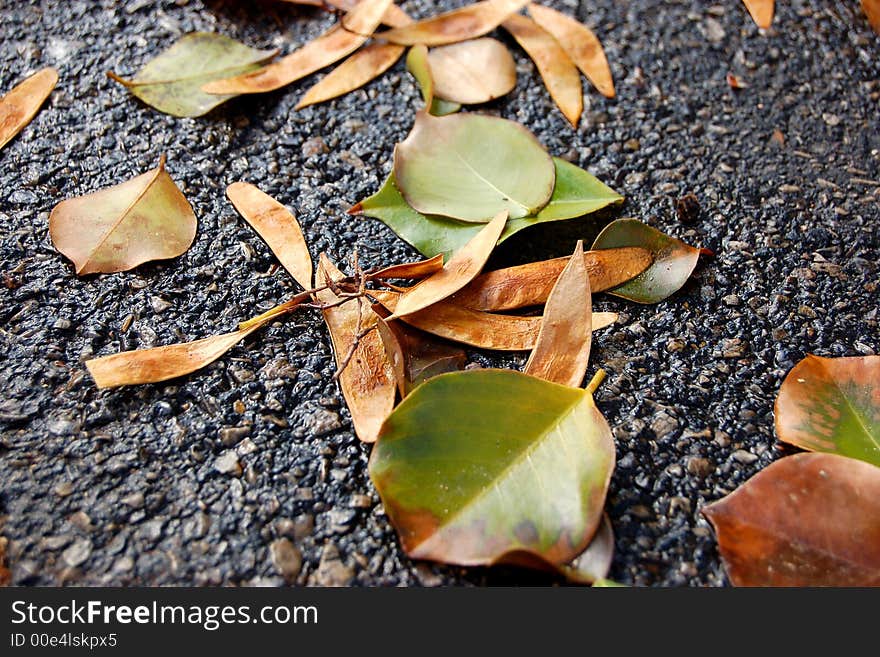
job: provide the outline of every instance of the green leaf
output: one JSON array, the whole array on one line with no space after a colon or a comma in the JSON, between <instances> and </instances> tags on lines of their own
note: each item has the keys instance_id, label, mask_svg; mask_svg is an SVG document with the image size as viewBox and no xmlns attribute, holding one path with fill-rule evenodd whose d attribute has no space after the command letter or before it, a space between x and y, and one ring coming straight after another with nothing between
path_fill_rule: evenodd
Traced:
<instances>
[{"instance_id":1,"label":"green leaf","mask_svg":"<svg viewBox=\"0 0 880 657\"><path fill-rule=\"evenodd\" d=\"M599 525L614 460L615 447L608 426L587 391L554 384L510 370L475 370L441 375L416 388L386 420L370 461L370 474L407 553L412 557L465 565L491 564L503 561L567 564L586 547Z\"/></svg>"},{"instance_id":2,"label":"green leaf","mask_svg":"<svg viewBox=\"0 0 880 657\"><path fill-rule=\"evenodd\" d=\"M400 193L392 173L377 193L358 204L348 212L355 214L360 213L381 220L400 237L429 258L442 253L447 259L469 241L479 230L481 226L434 215L424 215L411 208ZM553 158L556 174L556 184L550 202L534 217L509 220L499 242L500 243L518 232L535 224L583 216L613 204L621 203L623 198L586 171L559 158Z\"/></svg>"},{"instance_id":3,"label":"green leaf","mask_svg":"<svg viewBox=\"0 0 880 657\"><path fill-rule=\"evenodd\" d=\"M665 234L635 219L620 219L609 224L598 236L592 246L593 250L630 246L636 246L648 249L654 256L654 263L637 277L618 287L607 292L638 303L648 304L656 303L670 296L681 288L690 276L696 266L700 250Z\"/></svg>"},{"instance_id":4,"label":"green leaf","mask_svg":"<svg viewBox=\"0 0 880 657\"><path fill-rule=\"evenodd\" d=\"M485 223L502 211L506 211L514 219L536 214L550 200L555 182L555 169L551 158L532 134L521 125L509 120L475 114L456 114L439 118L421 110L417 115L413 128L405 140L397 145L394 156L394 172L402 194L412 208L424 214L436 214L470 222Z\"/></svg>"},{"instance_id":5,"label":"green leaf","mask_svg":"<svg viewBox=\"0 0 880 657\"><path fill-rule=\"evenodd\" d=\"M128 88L130 92L149 105L162 112L179 117L195 117L203 115L215 107L239 94L213 95L201 90L202 85L212 81L256 70L264 63L276 55L277 51L259 50L248 47L226 36L213 33L198 32L185 35L167 50L145 65L133 79L124 79L111 72L107 75Z\"/></svg>"},{"instance_id":6,"label":"green leaf","mask_svg":"<svg viewBox=\"0 0 880 657\"><path fill-rule=\"evenodd\" d=\"M809 450L832 453L858 459L880 467L880 365L880 356L840 358L825 358L809 355L794 367L783 382L777 398L774 413L778 440Z\"/></svg>"}]
</instances>

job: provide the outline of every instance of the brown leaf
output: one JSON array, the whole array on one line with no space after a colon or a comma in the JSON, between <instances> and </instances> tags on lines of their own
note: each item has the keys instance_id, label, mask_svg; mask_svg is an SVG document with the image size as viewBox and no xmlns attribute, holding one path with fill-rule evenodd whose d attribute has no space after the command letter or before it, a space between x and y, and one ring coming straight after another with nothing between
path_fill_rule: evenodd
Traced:
<instances>
[{"instance_id":1,"label":"brown leaf","mask_svg":"<svg viewBox=\"0 0 880 657\"><path fill-rule=\"evenodd\" d=\"M602 95L612 99L615 95L615 91L611 72L603 49L599 40L589 28L578 21L558 11L533 2L529 6L528 11L534 21L541 27L552 35L566 52L577 67L590 81Z\"/></svg>"},{"instance_id":2,"label":"brown leaf","mask_svg":"<svg viewBox=\"0 0 880 657\"><path fill-rule=\"evenodd\" d=\"M219 95L261 93L278 89L332 64L359 48L370 36L379 24L384 13L390 5L391 0L362 0L355 9L343 18L342 22L296 51L265 67L253 72L209 83L201 87L204 92Z\"/></svg>"},{"instance_id":3,"label":"brown leaf","mask_svg":"<svg viewBox=\"0 0 880 657\"><path fill-rule=\"evenodd\" d=\"M84 196L63 201L53 209L49 219L51 239L56 248L75 263L77 274L118 272L128 270L148 261L179 256L188 249L195 237L197 222L191 206L165 170L165 158L163 155L157 168L119 185Z\"/></svg>"},{"instance_id":4,"label":"brown leaf","mask_svg":"<svg viewBox=\"0 0 880 657\"><path fill-rule=\"evenodd\" d=\"M5 536L0 536L0 587L4 587L9 586L12 580L11 573L7 566L6 551L8 540Z\"/></svg>"},{"instance_id":5,"label":"brown leaf","mask_svg":"<svg viewBox=\"0 0 880 657\"><path fill-rule=\"evenodd\" d=\"M396 386L401 398L405 397L407 392L407 369L406 357L403 344L404 340L400 332L400 322L393 320L387 323L386 318L391 314L381 304L376 303L371 307L376 316L377 330L381 340L394 377Z\"/></svg>"},{"instance_id":6,"label":"brown leaf","mask_svg":"<svg viewBox=\"0 0 880 657\"><path fill-rule=\"evenodd\" d=\"M753 477L731 494L702 510L715 529L721 554L731 581L735 586L880 586L880 468L857 460L830 454L804 453L781 459Z\"/></svg>"},{"instance_id":7,"label":"brown leaf","mask_svg":"<svg viewBox=\"0 0 880 657\"><path fill-rule=\"evenodd\" d=\"M446 263L442 270L427 278L405 292L397 302L394 318L416 312L448 297L464 287L479 274L492 252L506 224L508 214L506 210L499 213L475 236Z\"/></svg>"},{"instance_id":8,"label":"brown leaf","mask_svg":"<svg viewBox=\"0 0 880 657\"><path fill-rule=\"evenodd\" d=\"M527 317L489 313L462 307L448 301L441 301L424 310L401 317L401 321L427 332L449 340L480 348L505 351L526 351L534 348L542 323L542 317ZM400 295L395 292L380 290L370 290L369 295L393 312ZM617 313L592 313L592 331L607 327L616 321Z\"/></svg>"},{"instance_id":9,"label":"brown leaf","mask_svg":"<svg viewBox=\"0 0 880 657\"><path fill-rule=\"evenodd\" d=\"M876 33L880 36L880 0L861 0L861 5L871 25Z\"/></svg>"},{"instance_id":10,"label":"brown leaf","mask_svg":"<svg viewBox=\"0 0 880 657\"><path fill-rule=\"evenodd\" d=\"M435 94L442 99L464 104L475 104L488 102L509 93L516 85L516 69L514 61L508 49L500 42L491 38L481 38L432 49L428 54L428 61L433 78Z\"/></svg>"},{"instance_id":11,"label":"brown leaf","mask_svg":"<svg viewBox=\"0 0 880 657\"><path fill-rule=\"evenodd\" d=\"M350 12L363 0L281 0L288 3L312 6L323 8L334 7L341 10ZM391 27L399 27L412 23L412 19L408 16L404 10L392 3L382 16L382 23Z\"/></svg>"},{"instance_id":12,"label":"brown leaf","mask_svg":"<svg viewBox=\"0 0 880 657\"><path fill-rule=\"evenodd\" d=\"M383 73L395 63L405 51L405 47L392 44L371 44L355 53L329 73L307 91L294 109L299 109L344 95L363 86Z\"/></svg>"},{"instance_id":13,"label":"brown leaf","mask_svg":"<svg viewBox=\"0 0 880 657\"><path fill-rule=\"evenodd\" d=\"M283 205L251 184L243 182L238 182L227 186L227 196L241 215L265 241L281 263L303 289L310 289L313 275L313 266L306 242L301 229L294 215L287 210Z\"/></svg>"},{"instance_id":14,"label":"brown leaf","mask_svg":"<svg viewBox=\"0 0 880 657\"><path fill-rule=\"evenodd\" d=\"M515 39L534 62L551 96L566 118L573 126L577 125L583 109L583 91L579 72L571 59L556 39L532 20L524 16L515 14L508 17L502 25Z\"/></svg>"},{"instance_id":15,"label":"brown leaf","mask_svg":"<svg viewBox=\"0 0 880 657\"><path fill-rule=\"evenodd\" d=\"M482 36L492 30L508 17L528 4L528 0L485 0L480 2L402 27L380 33L377 37L392 43L403 45L411 45L422 44L426 46L444 45Z\"/></svg>"},{"instance_id":16,"label":"brown leaf","mask_svg":"<svg viewBox=\"0 0 880 657\"><path fill-rule=\"evenodd\" d=\"M562 257L484 273L454 295L450 300L458 305L485 311L503 311L544 304L554 284L570 259ZM649 250L639 247L623 247L584 252L584 262L589 275L591 291L599 292L616 287L642 273L654 261Z\"/></svg>"},{"instance_id":17,"label":"brown leaf","mask_svg":"<svg viewBox=\"0 0 880 657\"><path fill-rule=\"evenodd\" d=\"M339 376L340 387L347 402L356 434L364 442L374 442L385 419L393 409L395 397L395 378L380 336L376 330L365 332L376 324L377 315L370 309L370 303L363 298L357 298L342 304L322 311L330 333L337 366L341 366L351 351L350 360ZM322 253L315 279L315 287L323 287L329 280L338 280L344 277L326 255ZM334 304L341 300L331 289L325 289L315 294L319 301L325 304Z\"/></svg>"},{"instance_id":18,"label":"brown leaf","mask_svg":"<svg viewBox=\"0 0 880 657\"><path fill-rule=\"evenodd\" d=\"M409 279L421 279L437 273L443 269L443 254L438 254L432 258L411 263L405 263L386 267L368 275L366 280Z\"/></svg>"},{"instance_id":19,"label":"brown leaf","mask_svg":"<svg viewBox=\"0 0 880 657\"><path fill-rule=\"evenodd\" d=\"M524 369L524 373L552 382L579 388L587 371L591 342L591 297L589 279L584 262L582 241L578 241L575 251L553 287L547 300L541 326L536 344Z\"/></svg>"},{"instance_id":20,"label":"brown leaf","mask_svg":"<svg viewBox=\"0 0 880 657\"><path fill-rule=\"evenodd\" d=\"M43 103L57 84L58 74L54 68L44 68L26 79L11 90L0 99L0 150L23 129L33 118Z\"/></svg>"},{"instance_id":21,"label":"brown leaf","mask_svg":"<svg viewBox=\"0 0 880 657\"><path fill-rule=\"evenodd\" d=\"M754 21L760 28L764 29L769 28L773 20L775 0L743 0Z\"/></svg>"}]
</instances>

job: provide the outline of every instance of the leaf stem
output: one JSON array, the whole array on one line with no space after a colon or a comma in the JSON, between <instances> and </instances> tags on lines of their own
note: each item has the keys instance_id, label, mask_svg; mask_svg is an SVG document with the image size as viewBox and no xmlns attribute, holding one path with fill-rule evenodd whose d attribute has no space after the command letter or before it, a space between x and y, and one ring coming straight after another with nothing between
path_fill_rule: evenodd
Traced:
<instances>
[{"instance_id":1,"label":"leaf stem","mask_svg":"<svg viewBox=\"0 0 880 657\"><path fill-rule=\"evenodd\" d=\"M604 380L606 376L605 370L600 368L595 374L586 387L586 391L590 393L591 395L595 393L598 388Z\"/></svg>"}]
</instances>

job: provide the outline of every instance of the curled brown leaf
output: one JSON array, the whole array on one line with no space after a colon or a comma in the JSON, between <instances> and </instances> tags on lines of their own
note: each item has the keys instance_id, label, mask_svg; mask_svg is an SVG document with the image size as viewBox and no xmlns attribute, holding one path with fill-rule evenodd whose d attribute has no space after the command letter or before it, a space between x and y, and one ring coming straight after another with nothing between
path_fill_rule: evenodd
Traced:
<instances>
[{"instance_id":1,"label":"curled brown leaf","mask_svg":"<svg viewBox=\"0 0 880 657\"><path fill-rule=\"evenodd\" d=\"M23 129L34 117L57 83L58 79L58 73L56 69L50 67L43 69L32 75L16 86L0 99L0 150Z\"/></svg>"},{"instance_id":2,"label":"curled brown leaf","mask_svg":"<svg viewBox=\"0 0 880 657\"><path fill-rule=\"evenodd\" d=\"M529 0L485 0L462 8L448 12L402 27L379 33L377 37L392 43L403 45L411 45L422 44L426 46L437 46L475 38L484 35L502 23L507 17L523 8Z\"/></svg>"}]
</instances>

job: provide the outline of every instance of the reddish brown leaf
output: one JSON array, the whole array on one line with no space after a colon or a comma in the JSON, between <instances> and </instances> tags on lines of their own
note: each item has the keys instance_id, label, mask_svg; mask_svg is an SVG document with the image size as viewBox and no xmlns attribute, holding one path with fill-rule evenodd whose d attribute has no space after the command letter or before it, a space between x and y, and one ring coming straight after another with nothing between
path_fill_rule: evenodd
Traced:
<instances>
[{"instance_id":1,"label":"reddish brown leaf","mask_svg":"<svg viewBox=\"0 0 880 657\"><path fill-rule=\"evenodd\" d=\"M877 34L880 35L880 0L861 0L861 5L871 25Z\"/></svg>"},{"instance_id":2,"label":"reddish brown leaf","mask_svg":"<svg viewBox=\"0 0 880 657\"><path fill-rule=\"evenodd\" d=\"M382 269L367 276L367 280L408 279L422 279L442 271L443 267L443 254L438 255L426 260L389 266Z\"/></svg>"},{"instance_id":3,"label":"reddish brown leaf","mask_svg":"<svg viewBox=\"0 0 880 657\"><path fill-rule=\"evenodd\" d=\"M578 241L575 251L549 294L536 344L524 369L524 373L558 384L579 387L583 381L588 366L591 338L591 297L589 279L584 262L582 241Z\"/></svg>"},{"instance_id":4,"label":"reddish brown leaf","mask_svg":"<svg viewBox=\"0 0 880 657\"><path fill-rule=\"evenodd\" d=\"M176 257L188 249L195 237L197 223L192 208L165 170L165 159L163 155L157 168L119 185L84 196L63 201L52 210L49 221L51 239L56 248L75 263L77 274L118 272L131 269L147 261Z\"/></svg>"},{"instance_id":5,"label":"reddish brown leaf","mask_svg":"<svg viewBox=\"0 0 880 657\"><path fill-rule=\"evenodd\" d=\"M880 586L880 468L857 460L830 454L806 453L781 459L753 477L731 494L702 510L716 530L720 549L731 583L740 586Z\"/></svg>"},{"instance_id":6,"label":"reddish brown leaf","mask_svg":"<svg viewBox=\"0 0 880 657\"><path fill-rule=\"evenodd\" d=\"M485 311L503 311L544 304L553 286L570 259L562 257L483 273L449 299L457 305ZM589 275L591 291L600 292L615 287L637 276L653 263L653 259L649 250L639 247L622 247L584 252L584 262Z\"/></svg>"},{"instance_id":7,"label":"reddish brown leaf","mask_svg":"<svg viewBox=\"0 0 880 657\"><path fill-rule=\"evenodd\" d=\"M313 272L312 262L303 233L294 215L273 198L249 183L237 182L227 187L227 196L242 216L266 242L281 263L303 289L310 289Z\"/></svg>"},{"instance_id":8,"label":"reddish brown leaf","mask_svg":"<svg viewBox=\"0 0 880 657\"><path fill-rule=\"evenodd\" d=\"M754 21L760 28L764 29L769 28L773 20L775 0L743 0L748 10Z\"/></svg>"},{"instance_id":9,"label":"reddish brown leaf","mask_svg":"<svg viewBox=\"0 0 880 657\"><path fill-rule=\"evenodd\" d=\"M577 126L583 109L583 91L579 72L569 56L553 36L532 20L519 14L513 14L504 21L503 26L515 39L534 62L551 96L566 118L573 126Z\"/></svg>"},{"instance_id":10,"label":"reddish brown leaf","mask_svg":"<svg viewBox=\"0 0 880 657\"><path fill-rule=\"evenodd\" d=\"M528 4L528 0L485 0L480 2L402 27L384 32L376 36L389 42L404 45L422 44L426 46L437 46L475 38L484 35L499 25L508 17Z\"/></svg>"},{"instance_id":11,"label":"reddish brown leaf","mask_svg":"<svg viewBox=\"0 0 880 657\"><path fill-rule=\"evenodd\" d=\"M364 298L356 298L341 305L324 309L323 314L330 333L337 366L346 365L339 377L340 386L349 408L356 434L363 442L374 442L384 420L393 409L395 397L395 378L380 337L376 330L367 331L376 323L377 315L370 310L370 305ZM315 287L323 287L329 280L339 280L344 276L323 253L316 275ZM316 293L317 299L324 304L338 303L341 299L329 288ZM345 363L350 353L352 358Z\"/></svg>"},{"instance_id":12,"label":"reddish brown leaf","mask_svg":"<svg viewBox=\"0 0 880 657\"><path fill-rule=\"evenodd\" d=\"M589 28L576 20L560 12L533 2L529 6L528 11L535 22L555 38L581 72L585 75L601 94L610 98L616 96L611 72L603 49L599 40Z\"/></svg>"},{"instance_id":13,"label":"reddish brown leaf","mask_svg":"<svg viewBox=\"0 0 880 657\"><path fill-rule=\"evenodd\" d=\"M54 68L44 68L29 77L11 90L0 99L0 150L25 127L33 118L43 103L57 84L58 74Z\"/></svg>"},{"instance_id":14,"label":"reddish brown leaf","mask_svg":"<svg viewBox=\"0 0 880 657\"><path fill-rule=\"evenodd\" d=\"M404 316L424 309L452 295L470 282L479 274L489 257L504 229L508 216L507 211L502 211L444 265L443 269L406 291L397 302L394 317Z\"/></svg>"}]
</instances>

